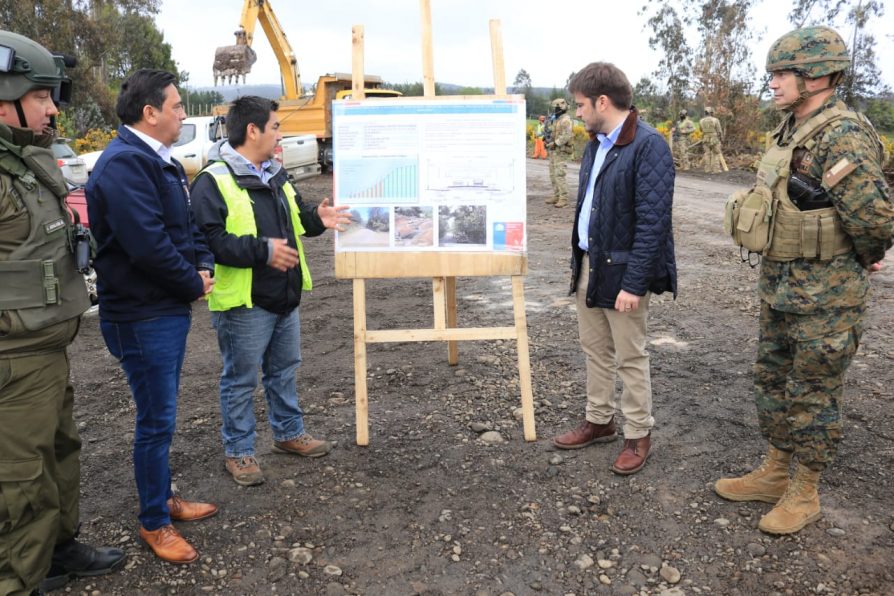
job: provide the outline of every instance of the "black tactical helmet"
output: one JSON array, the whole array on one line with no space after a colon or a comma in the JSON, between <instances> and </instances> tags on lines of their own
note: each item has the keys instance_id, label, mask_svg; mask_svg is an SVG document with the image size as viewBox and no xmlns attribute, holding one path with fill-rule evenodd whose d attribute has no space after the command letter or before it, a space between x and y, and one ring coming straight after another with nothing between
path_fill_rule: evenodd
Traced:
<instances>
[{"instance_id":1,"label":"black tactical helmet","mask_svg":"<svg viewBox=\"0 0 894 596\"><path fill-rule=\"evenodd\" d=\"M64 75L65 58L51 54L46 48L30 39L9 31L0 30L0 100L11 101L19 100L28 92L35 89L51 89L54 102L63 105L69 103L71 91L71 80Z\"/></svg>"}]
</instances>

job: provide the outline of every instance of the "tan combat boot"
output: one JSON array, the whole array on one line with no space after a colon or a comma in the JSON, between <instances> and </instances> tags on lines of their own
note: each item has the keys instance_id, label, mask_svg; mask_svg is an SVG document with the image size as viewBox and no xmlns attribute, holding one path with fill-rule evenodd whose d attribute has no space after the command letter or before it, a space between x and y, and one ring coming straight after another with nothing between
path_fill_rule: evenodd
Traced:
<instances>
[{"instance_id":1,"label":"tan combat boot","mask_svg":"<svg viewBox=\"0 0 894 596\"><path fill-rule=\"evenodd\" d=\"M568 201L564 198L559 198L561 199L557 199L553 206L557 208L562 208L567 206L568 205Z\"/></svg>"},{"instance_id":2,"label":"tan combat boot","mask_svg":"<svg viewBox=\"0 0 894 596\"><path fill-rule=\"evenodd\" d=\"M793 453L777 449L771 444L761 465L756 469L742 477L721 479L715 483L715 492L720 496L726 499L736 501L759 501L771 503L776 503L785 493L789 485L789 468Z\"/></svg>"},{"instance_id":3,"label":"tan combat boot","mask_svg":"<svg viewBox=\"0 0 894 596\"><path fill-rule=\"evenodd\" d=\"M544 202L548 205L552 205L556 203L557 201L557 197L553 196L546 198Z\"/></svg>"},{"instance_id":4,"label":"tan combat boot","mask_svg":"<svg viewBox=\"0 0 894 596\"><path fill-rule=\"evenodd\" d=\"M821 518L821 511L817 488L821 472L815 471L798 463L795 475L783 497L769 513L762 517L758 525L759 530L772 534L791 534L799 531L807 525Z\"/></svg>"}]
</instances>

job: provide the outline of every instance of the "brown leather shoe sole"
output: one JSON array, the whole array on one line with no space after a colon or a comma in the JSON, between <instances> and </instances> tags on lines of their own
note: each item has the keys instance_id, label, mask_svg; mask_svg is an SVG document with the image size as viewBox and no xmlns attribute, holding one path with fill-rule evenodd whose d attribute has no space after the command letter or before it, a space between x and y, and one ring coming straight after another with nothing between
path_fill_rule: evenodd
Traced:
<instances>
[{"instance_id":1,"label":"brown leather shoe sole","mask_svg":"<svg viewBox=\"0 0 894 596\"><path fill-rule=\"evenodd\" d=\"M618 437L617 433L595 438L587 442L575 444L570 444L560 443L553 439L552 443L554 447L565 450L580 449L596 443L606 443L615 441Z\"/></svg>"},{"instance_id":2,"label":"brown leather shoe sole","mask_svg":"<svg viewBox=\"0 0 894 596\"><path fill-rule=\"evenodd\" d=\"M648 458L648 452L640 464L640 465L635 468L629 469L625 469L617 468L613 463L610 469L615 473L621 475L631 475L641 470L644 466Z\"/></svg>"},{"instance_id":3,"label":"brown leather shoe sole","mask_svg":"<svg viewBox=\"0 0 894 596\"><path fill-rule=\"evenodd\" d=\"M331 448L322 451L314 452L303 452L296 450L282 447L274 443L272 451L285 454L298 455L303 457L314 458L322 457L331 452Z\"/></svg>"},{"instance_id":4,"label":"brown leather shoe sole","mask_svg":"<svg viewBox=\"0 0 894 596\"><path fill-rule=\"evenodd\" d=\"M172 521L185 522L197 521L209 518L214 516L218 513L218 509L214 509L206 513L200 515L190 516L179 514L170 513L170 517Z\"/></svg>"}]
</instances>

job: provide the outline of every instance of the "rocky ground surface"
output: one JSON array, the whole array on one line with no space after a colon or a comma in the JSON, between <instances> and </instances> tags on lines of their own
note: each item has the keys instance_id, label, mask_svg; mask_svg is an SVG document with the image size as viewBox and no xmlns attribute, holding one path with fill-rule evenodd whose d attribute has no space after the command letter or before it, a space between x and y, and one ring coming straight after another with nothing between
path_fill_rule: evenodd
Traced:
<instances>
[{"instance_id":1,"label":"rocky ground surface","mask_svg":"<svg viewBox=\"0 0 894 596\"><path fill-rule=\"evenodd\" d=\"M892 265L873 277L874 294L865 339L848 377L844 407L845 438L838 461L822 480L823 519L794 536L775 539L755 527L768 504L723 502L710 488L718 477L740 474L758 463L763 450L749 388L757 325L756 271L743 263L720 229L724 197L753 178L747 173L677 176L674 219L680 277L678 299L662 294L651 301L650 339L656 423L648 466L632 477L615 476L608 468L621 448L620 441L571 452L553 451L549 438L577 424L584 414L584 363L578 346L574 305L567 295L571 211L543 205L549 188L546 162L528 160L529 275L525 281L538 440L526 443L522 435L515 345L507 341L461 343L459 366L448 367L444 344L378 344L369 347L370 446L355 445L351 283L334 279L331 236L306 242L316 286L301 305L303 345L299 384L309 432L339 442L329 457L312 461L273 453L263 398L257 395L258 455L268 481L260 487L240 488L225 473L219 435L218 378L221 362L206 308L197 305L182 380L177 433L171 457L177 490L186 498L210 500L221 505L218 517L179 527L201 553L198 563L183 568L160 562L139 541L131 460L134 408L125 379L103 344L95 317L87 318L70 354L77 397L76 414L83 438L82 538L92 543L117 545L129 553L126 567L114 575L71 582L64 590L77 594L297 594L436 595L733 594L894 594L894 406L894 302ZM367 302L370 329L431 326L431 280L369 282ZM509 279L458 279L460 326L511 325ZM325 176L300 183L306 197L315 202L330 194L331 177ZM568 177L574 194L577 169L571 166Z\"/></svg>"}]
</instances>

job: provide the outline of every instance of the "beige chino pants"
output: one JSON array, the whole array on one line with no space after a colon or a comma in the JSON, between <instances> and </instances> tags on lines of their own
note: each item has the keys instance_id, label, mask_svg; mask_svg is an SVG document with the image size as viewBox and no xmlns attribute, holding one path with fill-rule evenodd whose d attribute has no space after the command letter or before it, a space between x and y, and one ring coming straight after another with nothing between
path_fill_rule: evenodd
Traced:
<instances>
[{"instance_id":1,"label":"beige chino pants","mask_svg":"<svg viewBox=\"0 0 894 596\"><path fill-rule=\"evenodd\" d=\"M645 349L649 294L642 297L637 310L629 313L618 312L612 308L587 308L586 303L589 269L585 260L578 282L576 297L580 342L586 356L587 392L586 419L595 424L607 424L615 413L615 372L619 376L623 384L619 407L625 418L623 433L626 439L638 439L647 435L654 425L649 357Z\"/></svg>"}]
</instances>

